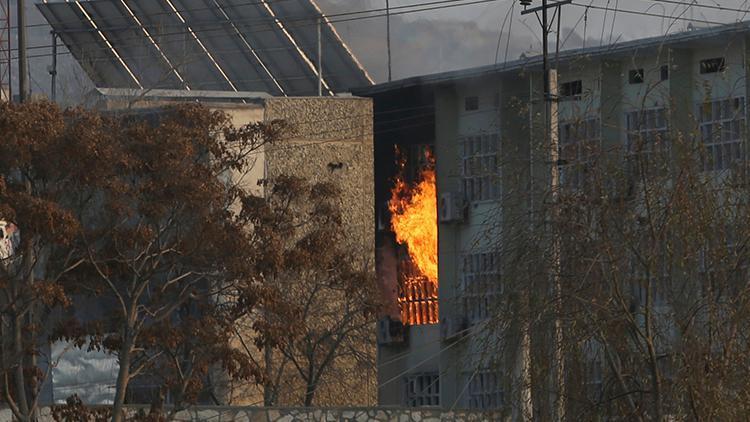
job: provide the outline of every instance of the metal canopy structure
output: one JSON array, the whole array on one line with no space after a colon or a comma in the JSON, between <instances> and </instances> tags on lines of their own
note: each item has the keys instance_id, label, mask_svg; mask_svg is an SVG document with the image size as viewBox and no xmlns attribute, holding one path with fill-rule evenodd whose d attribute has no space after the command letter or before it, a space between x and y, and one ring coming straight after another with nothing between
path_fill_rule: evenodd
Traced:
<instances>
[{"instance_id":1,"label":"metal canopy structure","mask_svg":"<svg viewBox=\"0 0 750 422\"><path fill-rule=\"evenodd\" d=\"M37 4L40 11L98 88L214 90L266 92L276 96L310 96L318 94L318 29L320 33L323 95L332 95L347 92L352 88L372 85L372 80L313 0L68 0Z\"/></svg>"}]
</instances>

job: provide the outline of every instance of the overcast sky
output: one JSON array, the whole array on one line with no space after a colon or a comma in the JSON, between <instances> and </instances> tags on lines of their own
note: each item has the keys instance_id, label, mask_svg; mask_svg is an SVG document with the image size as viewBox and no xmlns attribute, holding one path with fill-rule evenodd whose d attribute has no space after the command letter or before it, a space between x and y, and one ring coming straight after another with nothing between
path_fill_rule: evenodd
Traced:
<instances>
[{"instance_id":1,"label":"overcast sky","mask_svg":"<svg viewBox=\"0 0 750 422\"><path fill-rule=\"evenodd\" d=\"M521 53L534 54L540 51L539 26L533 16L522 17L516 0L500 0L490 3L448 8L442 10L392 16L393 79L489 64L505 58L516 59ZM562 34L567 40L562 48L573 48L582 46L585 31L588 46L652 36L686 29L688 22L669 20L669 15L714 22L730 22L750 18L748 14L735 11L719 11L695 6L689 9L676 3L719 4L723 7L750 10L750 0L577 0L573 2L591 6L584 21L586 6L568 5L563 7ZM385 18L377 18L337 24L340 33L377 82L386 80ZM70 94L63 92L60 97L71 96L87 87L86 77L63 51L59 69L61 90L69 90ZM317 0L326 14L348 12L384 7L386 0ZM32 88L35 92L49 91L48 57L31 58ZM30 46L49 45L49 28L37 27L30 29ZM390 0L392 7L437 1L433 0ZM29 1L29 24L45 22ZM649 17L626 13L625 10L638 11L667 16L667 18ZM48 54L48 50L36 49L30 52L31 56ZM607 12L596 7L610 7ZM705 26L705 23L696 22L695 26ZM614 8L623 10L615 14ZM510 7L516 2L511 14ZM503 27L505 16L509 17Z\"/></svg>"}]
</instances>

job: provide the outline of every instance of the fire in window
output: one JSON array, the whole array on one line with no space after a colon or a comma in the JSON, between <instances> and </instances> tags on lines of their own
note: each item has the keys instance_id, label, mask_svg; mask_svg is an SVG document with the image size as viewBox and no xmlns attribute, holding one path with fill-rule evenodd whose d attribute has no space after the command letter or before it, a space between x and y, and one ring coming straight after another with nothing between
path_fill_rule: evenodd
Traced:
<instances>
[{"instance_id":1,"label":"fire in window","mask_svg":"<svg viewBox=\"0 0 750 422\"><path fill-rule=\"evenodd\" d=\"M439 322L438 307L437 219L437 207L436 178L432 156L428 151L426 165L412 183L405 181L402 173L397 179L391 193L389 208L391 215L391 228L401 249L398 266L399 303L402 324L409 325L435 324Z\"/></svg>"}]
</instances>

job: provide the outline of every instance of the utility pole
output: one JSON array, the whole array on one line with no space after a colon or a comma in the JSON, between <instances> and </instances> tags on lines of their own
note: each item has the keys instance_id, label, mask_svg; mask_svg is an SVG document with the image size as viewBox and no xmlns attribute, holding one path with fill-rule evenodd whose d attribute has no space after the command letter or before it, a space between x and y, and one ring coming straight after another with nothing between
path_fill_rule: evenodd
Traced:
<instances>
[{"instance_id":1,"label":"utility pole","mask_svg":"<svg viewBox=\"0 0 750 422\"><path fill-rule=\"evenodd\" d=\"M391 39L390 16L390 9L389 0L386 0L386 14L387 36L387 62L388 72L387 76L388 78L388 82L392 81L392 70L391 47Z\"/></svg>"},{"instance_id":2,"label":"utility pole","mask_svg":"<svg viewBox=\"0 0 750 422\"><path fill-rule=\"evenodd\" d=\"M548 39L551 31L551 24L557 19L559 28L561 6L571 3L571 0L561 0L553 2L546 0L541 0L541 6L529 8L533 0L519 0L524 9L522 15L534 13L542 26L544 97L545 108L544 119L544 140L549 149L549 160L551 167L549 175L553 212L553 224L559 211L560 170L558 120L558 85L557 68L551 69L549 63L549 43ZM555 422L561 422L565 420L565 373L563 347L562 305L561 298L562 290L560 274L561 270L561 245L560 236L556 227L551 226L551 257L552 267L549 275L555 312L555 317L553 326L552 367L550 379L550 386L551 420ZM556 9L551 19L549 19L548 13L549 9ZM558 38L557 46L559 54L559 29L556 37Z\"/></svg>"},{"instance_id":3,"label":"utility pole","mask_svg":"<svg viewBox=\"0 0 750 422\"><path fill-rule=\"evenodd\" d=\"M18 56L19 102L24 102L28 100L29 91L28 72L27 49L26 17L25 12L25 0L17 0L17 20L18 42Z\"/></svg>"}]
</instances>

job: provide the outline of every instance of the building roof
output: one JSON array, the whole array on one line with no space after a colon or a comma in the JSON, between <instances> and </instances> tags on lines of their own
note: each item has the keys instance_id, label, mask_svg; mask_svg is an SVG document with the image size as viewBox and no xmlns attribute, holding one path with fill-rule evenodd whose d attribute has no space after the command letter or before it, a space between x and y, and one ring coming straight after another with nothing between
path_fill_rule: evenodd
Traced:
<instances>
[{"instance_id":1,"label":"building roof","mask_svg":"<svg viewBox=\"0 0 750 422\"><path fill-rule=\"evenodd\" d=\"M707 28L697 29L671 34L623 42L610 45L567 50L561 51L559 59L560 63L565 64L583 58L615 58L619 56L628 55L634 52L643 53L667 46L676 47L695 42L709 42L724 39L733 35L750 33L750 21L744 21L735 23ZM418 76L380 84L360 87L353 90L355 95L369 96L410 87L423 86L476 78L485 76L516 72L520 70L542 68L542 56L538 55L507 62L453 71Z\"/></svg>"},{"instance_id":2,"label":"building roof","mask_svg":"<svg viewBox=\"0 0 750 422\"><path fill-rule=\"evenodd\" d=\"M323 92L329 94L348 92L353 87L371 85L372 80L313 0L258 1L232 0L75 0L59 1L37 4L41 12L97 87L143 89L219 90L265 92L275 96L305 96L318 94L318 21L322 19L321 29Z\"/></svg>"}]
</instances>

